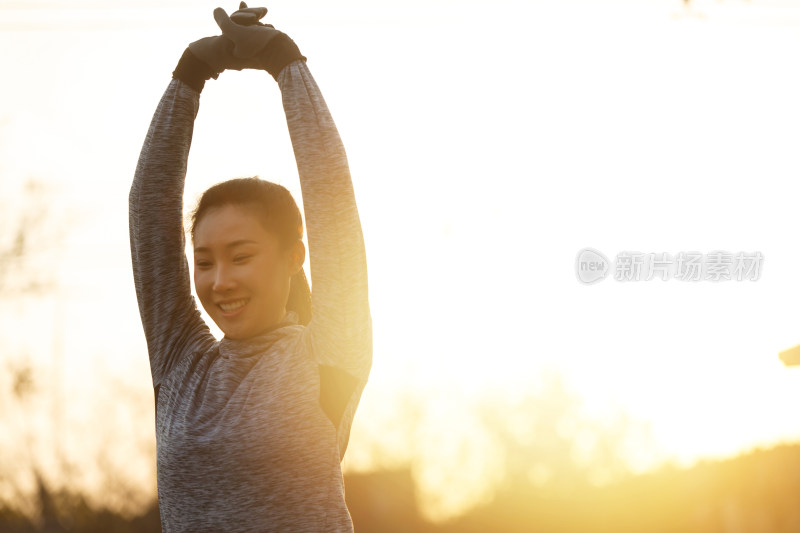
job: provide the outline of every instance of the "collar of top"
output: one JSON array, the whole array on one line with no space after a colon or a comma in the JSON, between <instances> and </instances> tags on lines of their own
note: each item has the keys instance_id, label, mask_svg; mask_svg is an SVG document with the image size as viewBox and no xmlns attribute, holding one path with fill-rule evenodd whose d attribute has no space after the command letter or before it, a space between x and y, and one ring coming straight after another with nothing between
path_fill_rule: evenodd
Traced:
<instances>
[{"instance_id":1,"label":"collar of top","mask_svg":"<svg viewBox=\"0 0 800 533\"><path fill-rule=\"evenodd\" d=\"M226 336L221 339L220 346L224 351L228 352L232 351L242 353L250 352L246 348L263 348L265 343L269 344L278 338L285 336L288 332L283 328L300 325L298 312L292 310L288 310L282 319L278 322L254 336L246 339L231 339Z\"/></svg>"}]
</instances>

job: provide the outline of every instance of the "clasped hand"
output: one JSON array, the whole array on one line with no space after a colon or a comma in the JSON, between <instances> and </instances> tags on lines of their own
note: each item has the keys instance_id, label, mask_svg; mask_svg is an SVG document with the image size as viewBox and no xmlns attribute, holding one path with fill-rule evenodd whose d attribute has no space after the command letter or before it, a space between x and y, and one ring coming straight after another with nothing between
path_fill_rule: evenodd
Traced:
<instances>
[{"instance_id":1,"label":"clasped hand","mask_svg":"<svg viewBox=\"0 0 800 533\"><path fill-rule=\"evenodd\" d=\"M218 72L226 70L257 69L262 68L259 59L259 53L263 51L274 37L282 33L271 25L261 23L260 19L266 15L267 7L248 8L245 2L241 2L240 9L229 16L223 8L219 7L214 10L214 18L223 35L202 38L189 44L189 50L199 59L207 64Z\"/></svg>"}]
</instances>

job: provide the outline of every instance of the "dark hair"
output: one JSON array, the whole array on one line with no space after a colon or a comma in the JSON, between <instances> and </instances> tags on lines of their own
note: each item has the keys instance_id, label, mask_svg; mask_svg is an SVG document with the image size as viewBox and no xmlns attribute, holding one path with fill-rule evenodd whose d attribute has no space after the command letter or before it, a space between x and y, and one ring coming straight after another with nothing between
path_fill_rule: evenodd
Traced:
<instances>
[{"instance_id":1,"label":"dark hair","mask_svg":"<svg viewBox=\"0 0 800 533\"><path fill-rule=\"evenodd\" d=\"M253 213L259 218L264 227L278 238L282 250L286 250L303 237L303 223L300 211L289 190L278 184L255 177L237 178L216 184L204 192L191 216L190 234L194 242L196 224L209 209L229 205L234 205L251 208ZM298 272L292 276L286 309L294 311L298 314L299 324L308 325L312 315L311 294L304 269L300 268Z\"/></svg>"}]
</instances>

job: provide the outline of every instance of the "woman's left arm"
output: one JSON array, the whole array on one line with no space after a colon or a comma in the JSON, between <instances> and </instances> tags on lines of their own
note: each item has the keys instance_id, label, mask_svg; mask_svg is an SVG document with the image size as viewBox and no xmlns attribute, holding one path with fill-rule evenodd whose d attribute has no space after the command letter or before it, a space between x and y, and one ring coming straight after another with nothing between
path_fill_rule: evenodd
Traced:
<instances>
[{"instance_id":1,"label":"woman's left arm","mask_svg":"<svg viewBox=\"0 0 800 533\"><path fill-rule=\"evenodd\" d=\"M312 288L312 317L305 329L303 339L320 368L320 405L337 430L339 458L343 459L348 445L352 423L372 366L372 324L368 295L368 280L364 241L346 154L337 129L321 93L304 60L295 60L283 68L277 76L299 173L309 248Z\"/></svg>"},{"instance_id":2,"label":"woman's left arm","mask_svg":"<svg viewBox=\"0 0 800 533\"><path fill-rule=\"evenodd\" d=\"M368 294L368 281L365 246L345 149L322 94L304 60L296 60L282 69L277 77L300 178L310 259L312 290L312 318L306 329L307 339L318 364L340 368L359 381L366 381L372 365L372 325Z\"/></svg>"}]
</instances>

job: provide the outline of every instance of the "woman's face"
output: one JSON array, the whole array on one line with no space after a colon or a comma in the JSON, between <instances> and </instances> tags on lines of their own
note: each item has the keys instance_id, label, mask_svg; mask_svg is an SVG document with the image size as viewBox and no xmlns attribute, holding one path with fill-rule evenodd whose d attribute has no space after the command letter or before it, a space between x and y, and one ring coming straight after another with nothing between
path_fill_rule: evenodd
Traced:
<instances>
[{"instance_id":1,"label":"woman's face","mask_svg":"<svg viewBox=\"0 0 800 533\"><path fill-rule=\"evenodd\" d=\"M245 339L256 335L282 319L286 311L285 306L289 293L291 276L301 268L305 257L305 249L301 240L289 251L281 251L276 237L247 209L236 205L226 205L208 210L194 226L194 277L196 292L205 310L229 339Z\"/></svg>"}]
</instances>

